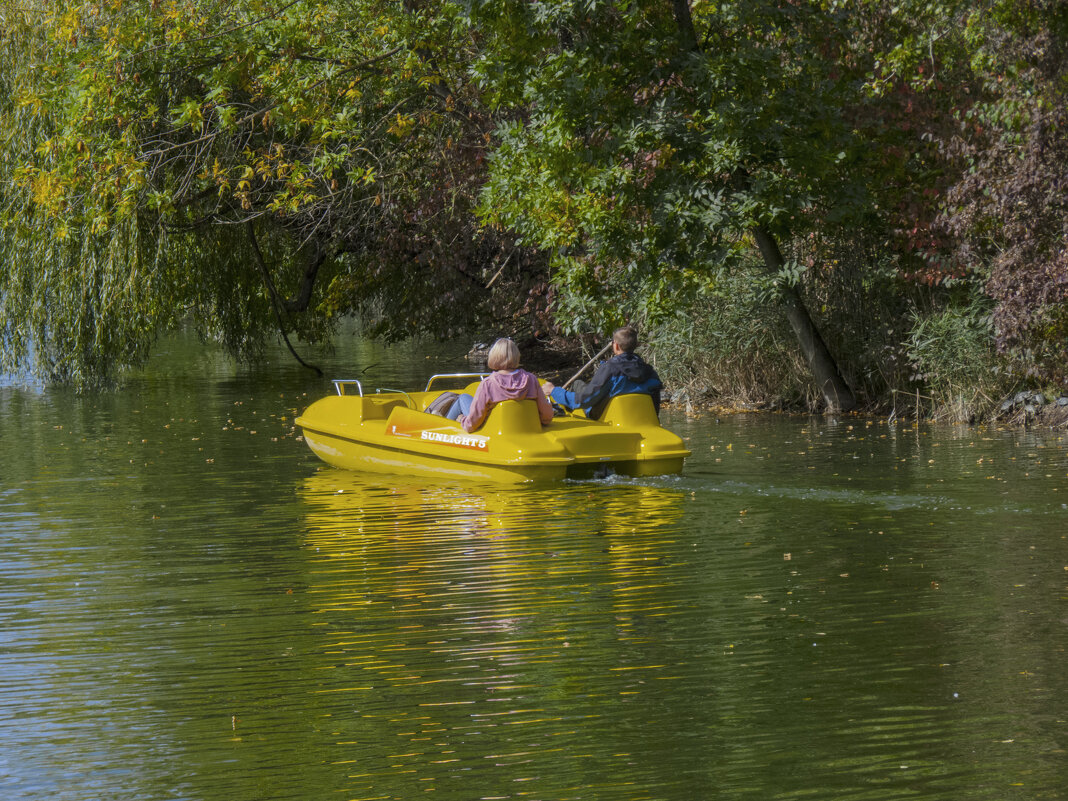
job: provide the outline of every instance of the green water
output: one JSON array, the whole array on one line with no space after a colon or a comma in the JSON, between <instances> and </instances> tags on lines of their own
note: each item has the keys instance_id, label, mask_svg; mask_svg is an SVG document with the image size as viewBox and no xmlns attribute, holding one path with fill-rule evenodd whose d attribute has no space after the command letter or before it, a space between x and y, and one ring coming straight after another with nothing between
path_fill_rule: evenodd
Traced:
<instances>
[{"instance_id":1,"label":"green water","mask_svg":"<svg viewBox=\"0 0 1068 801\"><path fill-rule=\"evenodd\" d=\"M122 392L84 396L8 385L0 394L0 799L112 799L437 799L886 800L1005 801L1068 798L1068 442L1063 435L771 416L693 417L668 410L663 422L687 438L694 453L681 477L496 489L346 473L321 466L300 441L292 418L330 386L278 357L263 370L240 371L188 341L177 341ZM323 359L329 377L361 378L371 385L417 387L433 372L464 369L459 347L387 349L350 341Z\"/></svg>"}]
</instances>

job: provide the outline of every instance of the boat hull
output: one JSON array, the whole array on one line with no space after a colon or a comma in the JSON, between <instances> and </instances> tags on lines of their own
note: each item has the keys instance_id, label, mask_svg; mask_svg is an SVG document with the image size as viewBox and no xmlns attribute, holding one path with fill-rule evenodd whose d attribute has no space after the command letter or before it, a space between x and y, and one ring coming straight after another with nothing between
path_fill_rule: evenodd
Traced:
<instances>
[{"instance_id":1,"label":"boat hull","mask_svg":"<svg viewBox=\"0 0 1068 801\"><path fill-rule=\"evenodd\" d=\"M519 483L587 477L612 473L643 476L680 472L688 452L679 437L660 427L649 397L636 395L613 399L600 422L571 415L558 418L542 427L534 400L507 401L494 405L481 429L469 434L457 423L424 411L440 392L329 396L313 403L297 421L311 450L326 463L343 469L500 483Z\"/></svg>"},{"instance_id":2,"label":"boat hull","mask_svg":"<svg viewBox=\"0 0 1068 801\"><path fill-rule=\"evenodd\" d=\"M551 481L566 478L568 464L495 464L448 455L433 454L375 444L337 436L306 427L303 437L311 450L324 462L338 468L377 473L412 475L503 483L522 483L541 480Z\"/></svg>"}]
</instances>

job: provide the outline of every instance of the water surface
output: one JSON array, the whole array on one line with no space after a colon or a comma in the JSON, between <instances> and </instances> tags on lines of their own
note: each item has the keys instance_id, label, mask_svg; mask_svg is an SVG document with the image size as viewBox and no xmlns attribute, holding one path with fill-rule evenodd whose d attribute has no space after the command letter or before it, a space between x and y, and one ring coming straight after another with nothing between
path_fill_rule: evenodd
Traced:
<instances>
[{"instance_id":1,"label":"water surface","mask_svg":"<svg viewBox=\"0 0 1068 801\"><path fill-rule=\"evenodd\" d=\"M113 799L628 799L831 799L995 801L1067 798L1068 446L1062 433L895 426L871 419L663 414L695 451L682 476L497 488L351 473L324 467L304 447L292 419L330 386L279 357L262 369L244 372L186 340L176 340L121 392L93 395L11 386L0 388L0 798L82 801ZM416 387L431 373L464 369L459 346L383 347L351 340L324 358L328 377L362 378L370 385Z\"/></svg>"}]
</instances>

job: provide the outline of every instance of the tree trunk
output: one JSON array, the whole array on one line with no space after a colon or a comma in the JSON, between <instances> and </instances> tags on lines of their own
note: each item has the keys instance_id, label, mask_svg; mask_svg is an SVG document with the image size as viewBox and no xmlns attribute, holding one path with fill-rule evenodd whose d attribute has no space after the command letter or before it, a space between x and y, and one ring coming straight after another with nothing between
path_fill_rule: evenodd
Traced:
<instances>
[{"instance_id":1,"label":"tree trunk","mask_svg":"<svg viewBox=\"0 0 1068 801\"><path fill-rule=\"evenodd\" d=\"M799 293L792 286L783 289L783 300L787 317L793 329L808 365L831 412L848 412L856 407L856 401L852 391L842 378L836 363L815 326ZM698 42L690 8L690 0L673 0L674 16L679 29L680 47L683 52L701 52L702 48ZM755 238L768 270L776 274L781 270L784 261L776 241L762 225L755 228Z\"/></svg>"},{"instance_id":2,"label":"tree trunk","mask_svg":"<svg viewBox=\"0 0 1068 801\"><path fill-rule=\"evenodd\" d=\"M847 412L856 407L856 400L853 393L841 376L837 365L811 318L802 298L794 287L785 287L782 292L786 315L797 338L806 361L831 412ZM780 271L785 261L775 240L763 226L757 226L754 233L766 267L769 271L776 273Z\"/></svg>"},{"instance_id":3,"label":"tree trunk","mask_svg":"<svg viewBox=\"0 0 1068 801\"><path fill-rule=\"evenodd\" d=\"M301 284L296 293L290 298L283 302L283 306L287 312L302 312L308 309L320 268L325 263L327 256L325 249L317 242L311 244L314 249L309 256L303 274Z\"/></svg>"},{"instance_id":4,"label":"tree trunk","mask_svg":"<svg viewBox=\"0 0 1068 801\"><path fill-rule=\"evenodd\" d=\"M692 19L692 15L688 0L674 0L674 11L676 22L679 28L680 40L680 46L683 51L690 51L699 50L696 34Z\"/></svg>"}]
</instances>

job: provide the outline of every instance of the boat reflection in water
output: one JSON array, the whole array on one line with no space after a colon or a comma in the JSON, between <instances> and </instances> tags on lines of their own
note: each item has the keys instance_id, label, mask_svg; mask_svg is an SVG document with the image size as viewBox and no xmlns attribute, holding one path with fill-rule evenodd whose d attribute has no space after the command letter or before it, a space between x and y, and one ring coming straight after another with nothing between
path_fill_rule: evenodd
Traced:
<instances>
[{"instance_id":1,"label":"boat reflection in water","mask_svg":"<svg viewBox=\"0 0 1068 801\"><path fill-rule=\"evenodd\" d=\"M339 766L353 764L345 790L356 797L400 791L405 782L464 781L488 794L502 775L520 776L492 756L516 750L551 783L570 780L557 764L561 747L582 754L592 741L615 751L635 746L615 742L613 717L619 681L633 681L633 674L612 672L634 656L650 617L667 614L678 584L662 556L676 536L685 493L670 487L615 480L507 490L456 485L425 485L325 468L307 479L299 491L305 504L310 614L319 631L315 693L337 734Z\"/></svg>"},{"instance_id":2,"label":"boat reflection in water","mask_svg":"<svg viewBox=\"0 0 1068 801\"><path fill-rule=\"evenodd\" d=\"M593 535L640 534L642 538L662 529L670 529L678 521L685 492L672 485L672 480L612 478L598 481L569 482L521 488L467 483L425 483L397 476L380 476L323 468L307 478L299 492L308 511L309 543L341 555L355 548L372 557L382 546L413 557L429 547L453 546L466 539L469 545L483 541L524 541L559 534L576 543Z\"/></svg>"},{"instance_id":3,"label":"boat reflection in water","mask_svg":"<svg viewBox=\"0 0 1068 801\"><path fill-rule=\"evenodd\" d=\"M334 573L351 567L359 573L346 579L362 587L366 602L374 603L376 592L388 593L395 602L397 587L412 591L411 597L426 603L426 587L433 583L454 596L472 581L484 587L495 578L506 584L511 596L540 595L546 589L531 572L538 569L605 572L595 580L606 581L640 566L634 559L655 549L662 536L673 536L685 493L669 485L639 484L627 478L597 482L573 482L521 489L463 484L423 484L325 468L308 477L300 491L307 510L307 544Z\"/></svg>"}]
</instances>

